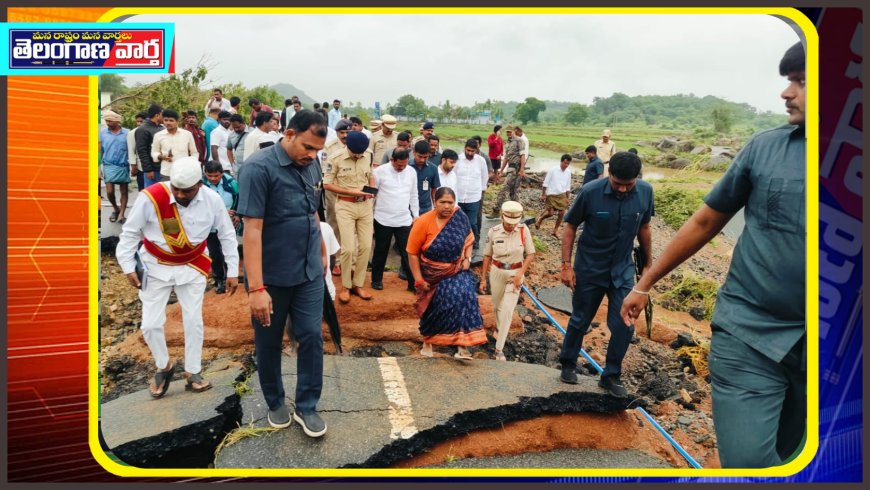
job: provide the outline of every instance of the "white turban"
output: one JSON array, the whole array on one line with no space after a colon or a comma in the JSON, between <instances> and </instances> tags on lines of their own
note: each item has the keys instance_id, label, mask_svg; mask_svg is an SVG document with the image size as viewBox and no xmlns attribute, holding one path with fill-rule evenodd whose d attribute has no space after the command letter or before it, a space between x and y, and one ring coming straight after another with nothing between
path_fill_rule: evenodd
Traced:
<instances>
[{"instance_id":1,"label":"white turban","mask_svg":"<svg viewBox=\"0 0 870 490\"><path fill-rule=\"evenodd\" d=\"M116 121L121 122L122 120L122 116L117 113L110 110L107 110L102 112L102 118L106 121Z\"/></svg>"},{"instance_id":2,"label":"white turban","mask_svg":"<svg viewBox=\"0 0 870 490\"><path fill-rule=\"evenodd\" d=\"M202 172L199 160L192 157L183 157L171 163L170 172L170 181L173 186L178 189L187 189L192 187L202 180Z\"/></svg>"}]
</instances>

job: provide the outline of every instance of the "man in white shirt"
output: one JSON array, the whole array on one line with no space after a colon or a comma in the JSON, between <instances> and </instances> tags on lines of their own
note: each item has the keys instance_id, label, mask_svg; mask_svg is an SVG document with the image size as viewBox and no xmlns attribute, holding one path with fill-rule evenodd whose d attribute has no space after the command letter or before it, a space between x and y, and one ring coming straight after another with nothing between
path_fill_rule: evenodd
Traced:
<instances>
[{"instance_id":1,"label":"man in white shirt","mask_svg":"<svg viewBox=\"0 0 870 490\"><path fill-rule=\"evenodd\" d=\"M474 233L474 248L478 247L480 230L478 226L477 214L481 212L482 197L488 183L489 174L485 160L477 153L478 143L473 137L466 142L463 156L458 157L454 171L456 175L456 196L459 206L468 218Z\"/></svg>"},{"instance_id":2,"label":"man in white shirt","mask_svg":"<svg viewBox=\"0 0 870 490\"><path fill-rule=\"evenodd\" d=\"M211 152L212 160L221 164L224 172L232 174L232 163L229 158L227 153L227 149L229 138L230 117L233 115L226 111L221 111L218 116L219 126L212 130L210 137Z\"/></svg>"},{"instance_id":3,"label":"man in white shirt","mask_svg":"<svg viewBox=\"0 0 870 490\"><path fill-rule=\"evenodd\" d=\"M519 126L515 126L515 133L523 142L523 149L522 153L523 157L523 161L528 165L530 151L530 147L528 137L524 133L523 129Z\"/></svg>"},{"instance_id":4,"label":"man in white shirt","mask_svg":"<svg viewBox=\"0 0 870 490\"><path fill-rule=\"evenodd\" d=\"M157 371L149 390L154 399L166 395L176 364L170 357L164 336L165 310L170 293L174 290L181 306L185 338L184 359L184 376L187 380L186 390L198 392L211 388L211 384L200 376L203 335L202 302L211 262L207 250L207 237L212 229L216 229L227 268L227 287L232 295L238 286L239 259L235 230L222 198L210 189L203 187L201 167L197 157L178 158L172 165L170 180L141 191L122 229L116 251L118 263L132 286L138 289L142 307L141 331L154 359ZM142 266L137 265L137 247L143 239L143 243L138 251Z\"/></svg>"},{"instance_id":5,"label":"man in white shirt","mask_svg":"<svg viewBox=\"0 0 870 490\"><path fill-rule=\"evenodd\" d=\"M204 108L204 113L208 114L211 108L216 108L222 111L226 111L231 113L234 113L230 100L223 98L223 94L221 89L215 88L213 91L213 95L206 104Z\"/></svg>"},{"instance_id":6,"label":"man in white shirt","mask_svg":"<svg viewBox=\"0 0 870 490\"><path fill-rule=\"evenodd\" d=\"M151 159L160 163L160 172L164 180L169 178L173 161L185 157L192 157L198 160L199 156L193 136L189 131L179 127L179 114L173 109L164 109L162 113L164 129L154 135L151 148Z\"/></svg>"},{"instance_id":7,"label":"man in white shirt","mask_svg":"<svg viewBox=\"0 0 870 490\"><path fill-rule=\"evenodd\" d=\"M408 167L409 155L407 149L395 148L389 165L382 165L373 171L375 186L378 190L374 208L374 224L375 244L372 262L372 289L383 290L383 273L392 239L395 237L401 258L401 266L408 281L408 291L415 291L413 277L410 271L407 254L405 250L412 223L419 215L419 204L416 172Z\"/></svg>"},{"instance_id":8,"label":"man in white shirt","mask_svg":"<svg viewBox=\"0 0 870 490\"><path fill-rule=\"evenodd\" d=\"M552 167L547 173L543 185L541 198L545 203L546 210L537 217L535 222L536 228L540 228L542 221L552 216L555 210L557 214L556 223L552 235L557 238L561 238L558 232L565 211L568 207L569 201L569 196L571 189L572 175L569 168L572 158L570 154L562 154L560 165Z\"/></svg>"},{"instance_id":9,"label":"man in white shirt","mask_svg":"<svg viewBox=\"0 0 870 490\"><path fill-rule=\"evenodd\" d=\"M441 154L440 159L441 163L438 167L438 174L440 183L440 187L448 187L456 191L457 183L457 177L456 172L453 171L459 158L457 153L451 149L447 149Z\"/></svg>"},{"instance_id":10,"label":"man in white shirt","mask_svg":"<svg viewBox=\"0 0 870 490\"><path fill-rule=\"evenodd\" d=\"M326 253L329 258L330 266L326 268L326 273L325 278L327 289L330 295L330 297L334 302L336 294L336 289L332 279L331 269L336 260L335 256L340 250L340 244L331 226L325 222L320 222L321 234L326 249Z\"/></svg>"},{"instance_id":11,"label":"man in white shirt","mask_svg":"<svg viewBox=\"0 0 870 490\"><path fill-rule=\"evenodd\" d=\"M137 189L144 189L144 174L142 170L142 165L136 150L135 133L138 127L142 125L147 116L146 112L140 112L135 115L136 127L129 131L127 135L128 158L128 162L130 166L130 170L131 176L135 176L137 180Z\"/></svg>"},{"instance_id":12,"label":"man in white shirt","mask_svg":"<svg viewBox=\"0 0 870 490\"><path fill-rule=\"evenodd\" d=\"M328 113L328 128L334 128L337 123L342 119L341 106L341 102L338 98L333 101L333 108Z\"/></svg>"},{"instance_id":13,"label":"man in white shirt","mask_svg":"<svg viewBox=\"0 0 870 490\"><path fill-rule=\"evenodd\" d=\"M245 139L244 144L243 158L245 162L260 149L259 146L261 136L271 131L271 122L274 118L274 114L265 111L258 113L255 119L255 127L248 135Z\"/></svg>"}]
</instances>

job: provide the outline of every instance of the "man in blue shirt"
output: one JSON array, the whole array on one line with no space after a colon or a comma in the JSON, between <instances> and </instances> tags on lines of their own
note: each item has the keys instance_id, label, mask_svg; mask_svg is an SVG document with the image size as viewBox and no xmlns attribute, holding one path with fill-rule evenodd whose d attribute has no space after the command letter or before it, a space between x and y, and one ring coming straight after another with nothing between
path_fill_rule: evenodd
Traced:
<instances>
[{"instance_id":1,"label":"man in blue shirt","mask_svg":"<svg viewBox=\"0 0 870 490\"><path fill-rule=\"evenodd\" d=\"M724 284L719 291L711 325L712 334L709 366L712 383L713 415L721 466L742 468L778 466L796 455L801 448L807 425L806 320L806 220L805 51L800 42L787 50L779 65L780 74L787 77L789 84L781 94L789 114L788 125L756 134L737 155L724 176L705 198L705 204L687 221L648 272L644 273L634 291L625 300L621 312L625 325L633 324L646 304L652 286L717 235L738 210L744 208L745 226L734 250L732 262Z\"/></svg>"},{"instance_id":2,"label":"man in blue shirt","mask_svg":"<svg viewBox=\"0 0 870 490\"><path fill-rule=\"evenodd\" d=\"M321 115L303 109L291 119L282 139L277 143L259 151L246 160L240 176L240 196L238 214L244 216L245 226L243 246L246 277L254 331L258 373L263 394L269 409L267 420L275 428L288 427L294 419L301 424L304 431L310 438L325 435L327 427L315 410L322 391L323 357L323 342L321 330L327 257L317 213L322 189L322 174L316 154L323 148L327 134L326 121ZM288 314L297 343L297 380L295 402L296 407L292 419L286 406L281 374L282 340Z\"/></svg>"},{"instance_id":3,"label":"man in blue shirt","mask_svg":"<svg viewBox=\"0 0 870 490\"><path fill-rule=\"evenodd\" d=\"M206 157L206 161L211 160L211 144L210 140L211 132L219 126L218 116L221 112L219 108L211 108L202 126L205 135Z\"/></svg>"},{"instance_id":4,"label":"man in blue shirt","mask_svg":"<svg viewBox=\"0 0 870 490\"><path fill-rule=\"evenodd\" d=\"M620 316L620 306L634 284L635 268L632 257L634 238L638 239L647 264L651 263L651 231L649 221L654 214L653 191L649 183L637 179L641 164L638 156L625 152L619 152L610 159L611 176L584 185L566 216L562 240L562 282L573 290L573 307L559 359L561 363L561 381L572 384L577 383L576 365L583 339L605 295L608 299L607 324L611 335L606 356L605 366L599 385L618 397L627 397L627 391L620 380L621 364L633 335L634 327L626 327ZM571 255L577 228L582 222L585 226L579 241L573 269L571 265Z\"/></svg>"},{"instance_id":5,"label":"man in blue shirt","mask_svg":"<svg viewBox=\"0 0 870 490\"><path fill-rule=\"evenodd\" d=\"M99 130L100 159L102 174L106 184L107 197L114 210L108 221L114 222L118 221L123 225L126 221L125 215L128 199L128 185L130 181L130 169L128 165L128 158L127 135L129 131L121 126L121 116L113 111L105 111L102 115L108 127ZM114 184L120 185L120 208L116 203Z\"/></svg>"},{"instance_id":6,"label":"man in blue shirt","mask_svg":"<svg viewBox=\"0 0 870 490\"><path fill-rule=\"evenodd\" d=\"M419 211L420 215L430 211L433 207L435 189L441 186L438 174L437 166L428 162L430 148L430 144L425 140L421 140L414 144L414 163L412 167L417 172L418 186Z\"/></svg>"},{"instance_id":7,"label":"man in blue shirt","mask_svg":"<svg viewBox=\"0 0 870 490\"><path fill-rule=\"evenodd\" d=\"M604 177L604 164L597 156L597 149L594 145L590 145L585 150L585 152L588 162L585 170L583 182L584 185L597 179Z\"/></svg>"},{"instance_id":8,"label":"man in blue shirt","mask_svg":"<svg viewBox=\"0 0 870 490\"><path fill-rule=\"evenodd\" d=\"M242 223L236 213L239 197L239 191L237 182L233 177L224 172L220 163L210 160L204 164L204 175L203 182L204 186L214 190L222 199L238 235ZM218 234L217 229L213 229L207 239L207 245L212 263L212 274L214 281L216 294L224 294L226 290L227 269Z\"/></svg>"}]
</instances>

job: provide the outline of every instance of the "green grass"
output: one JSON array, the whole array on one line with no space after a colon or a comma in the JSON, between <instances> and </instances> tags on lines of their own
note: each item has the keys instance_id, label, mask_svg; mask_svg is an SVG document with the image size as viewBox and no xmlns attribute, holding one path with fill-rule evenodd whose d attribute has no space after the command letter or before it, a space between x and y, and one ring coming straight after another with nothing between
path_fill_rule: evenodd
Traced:
<instances>
[{"instance_id":1,"label":"green grass","mask_svg":"<svg viewBox=\"0 0 870 490\"><path fill-rule=\"evenodd\" d=\"M548 246L536 236L533 236L533 240L535 249L537 253L542 253L547 252L548 248Z\"/></svg>"},{"instance_id":2,"label":"green grass","mask_svg":"<svg viewBox=\"0 0 870 490\"><path fill-rule=\"evenodd\" d=\"M662 294L661 298L667 300L673 304L668 309L680 311L688 311L694 307L699 307L703 309L705 320L711 320L714 307L715 307L716 297L719 287L719 283L713 280L701 277L687 270L681 270L679 273L679 279L674 287Z\"/></svg>"},{"instance_id":3,"label":"green grass","mask_svg":"<svg viewBox=\"0 0 870 490\"><path fill-rule=\"evenodd\" d=\"M704 191L695 189L684 189L664 184L655 189L654 195L656 215L660 217L670 226L675 229L679 229L692 215L696 211L700 208L703 203Z\"/></svg>"}]
</instances>

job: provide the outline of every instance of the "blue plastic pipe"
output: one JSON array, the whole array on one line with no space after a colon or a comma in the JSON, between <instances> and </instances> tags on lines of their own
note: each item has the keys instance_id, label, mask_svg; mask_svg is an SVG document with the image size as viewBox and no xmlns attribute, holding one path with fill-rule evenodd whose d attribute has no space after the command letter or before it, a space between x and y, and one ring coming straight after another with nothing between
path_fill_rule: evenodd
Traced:
<instances>
[{"instance_id":1,"label":"blue plastic pipe","mask_svg":"<svg viewBox=\"0 0 870 490\"><path fill-rule=\"evenodd\" d=\"M636 410L640 412L686 460L691 466L697 469L702 469L701 465L665 431L663 427L642 407L637 407ZM555 327L565 336L566 330L559 324L533 294L527 288L524 283L520 288L544 314ZM593 359L588 354L585 350L581 348L580 353L594 368L600 375L603 371L602 367Z\"/></svg>"}]
</instances>

